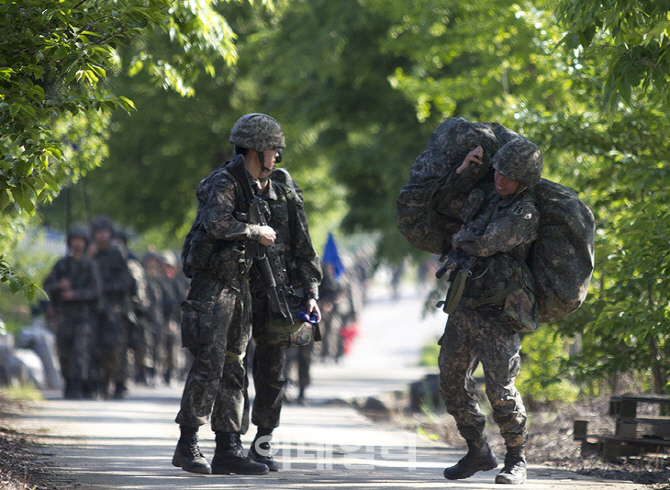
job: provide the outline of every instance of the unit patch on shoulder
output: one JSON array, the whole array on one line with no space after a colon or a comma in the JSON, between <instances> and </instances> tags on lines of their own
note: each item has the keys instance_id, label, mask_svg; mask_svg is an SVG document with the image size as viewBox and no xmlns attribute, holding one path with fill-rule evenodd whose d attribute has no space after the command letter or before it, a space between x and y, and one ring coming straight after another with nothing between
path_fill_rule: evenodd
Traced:
<instances>
[{"instance_id":1,"label":"unit patch on shoulder","mask_svg":"<svg viewBox=\"0 0 670 490\"><path fill-rule=\"evenodd\" d=\"M516 216L523 217L523 219L529 220L532 219L532 212L526 209L526 207L522 205L516 205L511 211L512 214Z\"/></svg>"}]
</instances>

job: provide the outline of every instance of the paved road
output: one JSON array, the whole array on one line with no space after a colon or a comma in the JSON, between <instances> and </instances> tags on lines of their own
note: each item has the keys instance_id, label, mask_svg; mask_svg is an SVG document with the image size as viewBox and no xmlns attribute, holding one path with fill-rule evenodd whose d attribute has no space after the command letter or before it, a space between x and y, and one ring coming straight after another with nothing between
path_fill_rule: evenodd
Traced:
<instances>
[{"instance_id":1,"label":"paved road","mask_svg":"<svg viewBox=\"0 0 670 490\"><path fill-rule=\"evenodd\" d=\"M481 473L465 481L448 483L442 476L443 468L455 463L463 452L419 437L413 433L370 422L348 405L334 401L375 394L405 387L408 381L417 379L427 371L413 365L421 345L442 330L443 317L435 316L422 321L419 317L419 297L406 297L395 301L375 296L363 316L364 329L351 354L341 365L316 366L313 371L313 385L308 394L312 402L309 406L287 405L283 411L281 426L276 430L274 444L281 471L265 476L206 476L190 474L171 466L170 461L178 435L178 427L173 421L178 409L181 386L154 388L133 388L128 399L121 401L68 401L60 399L57 393L46 393L46 399L20 418L19 426L40 435L46 444L53 470L60 475L57 483L62 490L135 490L259 488L314 489L467 489L474 490L500 488L492 483L497 471ZM526 488L542 490L645 489L644 485L621 482L599 481L548 467L531 465ZM210 458L214 449L214 434L206 427L200 431L202 451ZM253 436L251 431L243 439L247 448Z\"/></svg>"}]
</instances>

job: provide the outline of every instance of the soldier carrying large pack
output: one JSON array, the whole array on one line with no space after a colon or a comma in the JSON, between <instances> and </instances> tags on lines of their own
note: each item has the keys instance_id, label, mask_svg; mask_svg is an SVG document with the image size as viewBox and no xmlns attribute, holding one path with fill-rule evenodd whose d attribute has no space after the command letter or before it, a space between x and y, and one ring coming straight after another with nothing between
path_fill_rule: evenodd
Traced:
<instances>
[{"instance_id":1,"label":"soldier carrying large pack","mask_svg":"<svg viewBox=\"0 0 670 490\"><path fill-rule=\"evenodd\" d=\"M486 393L507 448L503 470L496 476L496 484L522 484L526 478L525 444L528 439L525 408L514 383L520 369L520 334L535 331L539 322L553 321L574 311L584 299L593 268L593 217L588 209L570 190L541 179L543 153L531 141L499 125L488 123L470 123L462 119L450 119L438 127L423 154L418 157L398 200L398 222L401 231L414 246L440 254L446 262L439 275L446 275L447 297L440 304L449 315L444 334L439 342L440 392L449 413L455 418L459 432L468 444L468 452L457 464L444 470L444 477L451 480L468 478L477 472L495 469L499 464L484 435L485 419L479 408L475 392L474 370L481 363L484 370Z\"/></svg>"}]
</instances>

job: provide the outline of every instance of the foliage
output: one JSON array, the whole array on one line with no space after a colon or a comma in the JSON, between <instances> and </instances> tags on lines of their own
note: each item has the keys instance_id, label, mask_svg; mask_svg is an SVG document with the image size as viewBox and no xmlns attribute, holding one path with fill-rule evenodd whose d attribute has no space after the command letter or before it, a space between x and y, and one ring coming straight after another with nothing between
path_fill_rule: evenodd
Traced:
<instances>
[{"instance_id":1,"label":"foliage","mask_svg":"<svg viewBox=\"0 0 670 490\"><path fill-rule=\"evenodd\" d=\"M30 383L26 385L10 386L0 389L0 395L10 400L31 401L40 401L44 399L40 390Z\"/></svg>"},{"instance_id":2,"label":"foliage","mask_svg":"<svg viewBox=\"0 0 670 490\"><path fill-rule=\"evenodd\" d=\"M635 92L641 92L653 103L667 107L670 100L669 84L670 80L670 24L669 5L667 1L644 0L626 0L617 2L615 8L609 3L598 0L561 0L556 14L569 29L563 40L569 53L573 54L575 67L586 65L596 65L602 68L598 79L603 88L604 107L610 111L618 110L620 101L630 104L634 99Z\"/></svg>"},{"instance_id":3,"label":"foliage","mask_svg":"<svg viewBox=\"0 0 670 490\"><path fill-rule=\"evenodd\" d=\"M522 368L516 382L516 386L528 404L559 405L565 403L574 403L577 399L579 388L572 381L561 376L561 360L568 358L568 343L565 339L558 336L555 329L545 326L532 334L524 336L522 344Z\"/></svg>"},{"instance_id":4,"label":"foliage","mask_svg":"<svg viewBox=\"0 0 670 490\"><path fill-rule=\"evenodd\" d=\"M437 342L440 339L434 338L421 349L419 364L420 366L433 367L437 367L440 348Z\"/></svg>"},{"instance_id":5,"label":"foliage","mask_svg":"<svg viewBox=\"0 0 670 490\"><path fill-rule=\"evenodd\" d=\"M140 0L100 2L85 2L77 0L26 0L0 3L0 15L4 28L0 57L0 209L3 213L0 229L2 245L10 243L34 211L37 204L48 202L69 182L73 182L100 163L105 154L103 141L108 115L116 109L133 110L135 106L131 100L114 92L108 82L122 66L122 54L127 55L133 73L145 69L156 82L186 95L192 94L192 85L202 70L213 76L214 55L229 64L235 61L234 36L224 19L213 10L212 1L182 2L159 0L148 3ZM5 261L0 271L2 279L31 295L29 279L20 277ZM176 48L171 51L156 52L143 40L156 31L164 33Z\"/></svg>"},{"instance_id":6,"label":"foliage","mask_svg":"<svg viewBox=\"0 0 670 490\"><path fill-rule=\"evenodd\" d=\"M665 112L637 103L616 114L614 123L609 124L596 114L586 114L561 121L562 132L546 132L549 146L562 149L566 162L573 162L579 170L571 175L575 188L588 190L588 198L597 220L596 265L593 284L587 305L562 323L560 331L565 334L582 333L584 350L570 362L573 374L583 381L595 376L607 377L627 369L651 372L655 380L654 391L668 391L667 381L670 370L670 345L666 342L670 331L670 314L668 276L670 269L670 252L667 245L670 241L668 152L669 148L665 134L670 129Z\"/></svg>"}]
</instances>

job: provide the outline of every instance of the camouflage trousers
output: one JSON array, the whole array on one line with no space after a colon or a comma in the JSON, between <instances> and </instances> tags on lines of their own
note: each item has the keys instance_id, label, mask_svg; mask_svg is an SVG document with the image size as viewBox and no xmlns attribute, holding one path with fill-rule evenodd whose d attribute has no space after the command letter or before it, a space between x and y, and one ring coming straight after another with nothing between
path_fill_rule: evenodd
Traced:
<instances>
[{"instance_id":1,"label":"camouflage trousers","mask_svg":"<svg viewBox=\"0 0 670 490\"><path fill-rule=\"evenodd\" d=\"M112 383L123 384L131 374L128 359L128 349L129 327L124 318L125 312L124 307L120 304L116 304L110 301L105 309L99 310L96 315L96 324L94 338L95 347L91 357L90 378L103 384L101 388L104 393Z\"/></svg>"},{"instance_id":2,"label":"camouflage trousers","mask_svg":"<svg viewBox=\"0 0 670 490\"><path fill-rule=\"evenodd\" d=\"M239 281L239 288L223 284L211 274L201 273L193 278L188 297L184 304L183 322L196 322L198 344L187 346L194 356L185 384L179 412L175 420L178 424L189 427L198 427L207 423L211 419L212 430L216 432L233 432L244 434L248 429L247 412L245 355L251 332L250 301L248 282L245 278Z\"/></svg>"},{"instance_id":3,"label":"camouflage trousers","mask_svg":"<svg viewBox=\"0 0 670 490\"><path fill-rule=\"evenodd\" d=\"M526 427L526 414L522 399L515 387L514 381L520 370L520 335L511 329L512 320L500 311L492 308L473 311L457 310L450 316L440 343L439 365L440 369L440 392L448 412L454 417L461 435L468 440L477 440L484 436L485 418L479 408L476 395L476 384L473 373L480 361L483 367L485 378L486 394L492 406L493 418L498 425L506 445L514 447L524 445L528 438Z\"/></svg>"},{"instance_id":4,"label":"camouflage trousers","mask_svg":"<svg viewBox=\"0 0 670 490\"><path fill-rule=\"evenodd\" d=\"M56 338L59 360L63 377L67 380L83 380L88 378L89 362L89 353L91 349L91 313L88 305L82 305L80 309L66 308L56 310L57 319Z\"/></svg>"},{"instance_id":5,"label":"camouflage trousers","mask_svg":"<svg viewBox=\"0 0 670 490\"><path fill-rule=\"evenodd\" d=\"M276 344L264 341L263 337L267 334L267 330L271 317L266 291L254 291L253 296L253 335L255 342L253 357L252 372L255 390L255 395L253 404L252 423L258 427L266 429L273 429L279 426L284 393L285 378L284 374L286 358L285 351Z\"/></svg>"}]
</instances>

